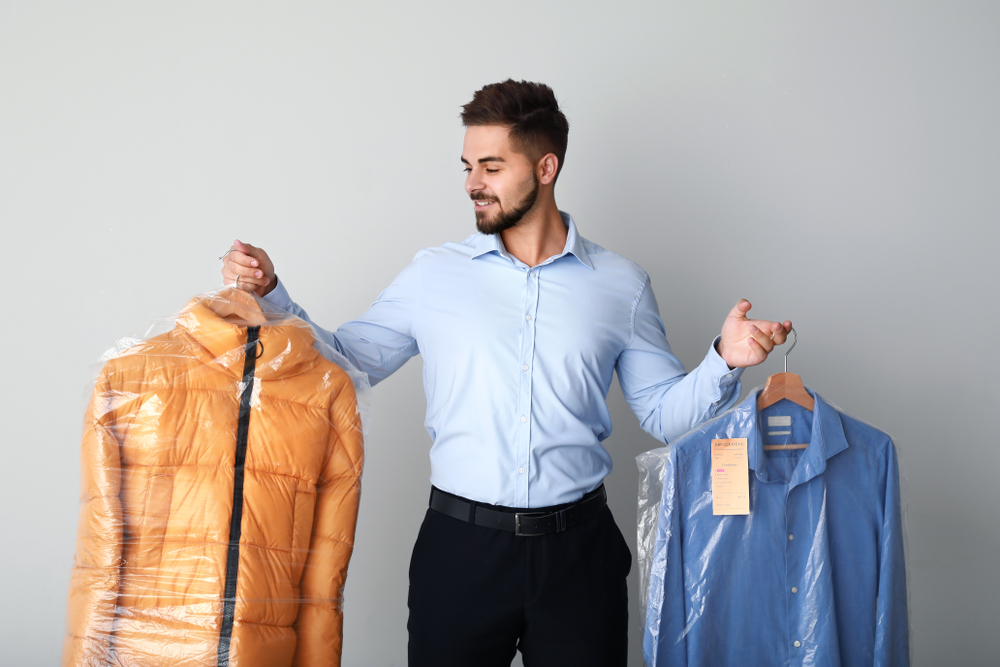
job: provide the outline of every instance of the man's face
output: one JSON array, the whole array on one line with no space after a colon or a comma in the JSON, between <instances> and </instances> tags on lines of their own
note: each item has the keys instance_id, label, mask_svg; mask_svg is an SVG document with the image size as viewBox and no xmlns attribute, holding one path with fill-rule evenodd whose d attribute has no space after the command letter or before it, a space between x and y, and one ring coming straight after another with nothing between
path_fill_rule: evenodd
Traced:
<instances>
[{"instance_id":1,"label":"man's face","mask_svg":"<svg viewBox=\"0 0 1000 667\"><path fill-rule=\"evenodd\" d=\"M516 225L534 205L538 194L539 184L533 165L528 158L511 147L507 128L500 126L473 126L466 129L462 159L467 174L465 188L474 203L477 229L484 234L497 234Z\"/></svg>"}]
</instances>

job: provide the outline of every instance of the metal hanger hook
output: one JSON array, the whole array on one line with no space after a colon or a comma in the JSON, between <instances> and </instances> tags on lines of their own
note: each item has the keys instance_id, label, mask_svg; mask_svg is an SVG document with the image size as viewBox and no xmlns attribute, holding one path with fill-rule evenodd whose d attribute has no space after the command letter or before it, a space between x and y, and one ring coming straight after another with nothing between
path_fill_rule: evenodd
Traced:
<instances>
[{"instance_id":1,"label":"metal hanger hook","mask_svg":"<svg viewBox=\"0 0 1000 667\"><path fill-rule=\"evenodd\" d=\"M793 336L791 345L784 354L784 372L788 373L787 372L787 358L797 343L797 333L794 328L791 328L789 333Z\"/></svg>"}]
</instances>

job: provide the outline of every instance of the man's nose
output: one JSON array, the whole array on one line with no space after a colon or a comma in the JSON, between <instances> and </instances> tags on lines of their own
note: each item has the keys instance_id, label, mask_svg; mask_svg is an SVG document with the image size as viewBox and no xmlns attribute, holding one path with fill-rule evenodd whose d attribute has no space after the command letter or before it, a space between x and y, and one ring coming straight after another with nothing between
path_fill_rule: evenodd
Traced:
<instances>
[{"instance_id":1,"label":"man's nose","mask_svg":"<svg viewBox=\"0 0 1000 667\"><path fill-rule=\"evenodd\" d=\"M465 182L465 191L471 196L474 191L482 190L484 186L476 174L476 170L472 170L467 175Z\"/></svg>"}]
</instances>

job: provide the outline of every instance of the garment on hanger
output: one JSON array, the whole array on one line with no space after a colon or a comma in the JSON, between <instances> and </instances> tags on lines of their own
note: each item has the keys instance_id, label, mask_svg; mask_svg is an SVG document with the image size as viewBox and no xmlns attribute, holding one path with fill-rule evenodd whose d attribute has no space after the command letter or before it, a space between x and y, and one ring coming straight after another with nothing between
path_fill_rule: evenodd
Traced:
<instances>
[{"instance_id":1,"label":"garment on hanger","mask_svg":"<svg viewBox=\"0 0 1000 667\"><path fill-rule=\"evenodd\" d=\"M909 662L907 597L896 449L888 435L835 409L813 392L815 411L783 399L758 413L756 390L737 407L681 437L670 447L639 456L640 470L662 480L662 492L653 497L640 497L640 562L646 592L643 651L648 666L801 665L839 667L851 665L906 666ZM749 478L749 514L714 515L712 440L746 440L746 474ZM804 450L790 447L793 443L806 443Z\"/></svg>"},{"instance_id":2,"label":"garment on hanger","mask_svg":"<svg viewBox=\"0 0 1000 667\"><path fill-rule=\"evenodd\" d=\"M64 643L63 665L241 665L339 665L342 637L342 594L354 540L363 462L363 408L367 399L367 380L331 350L317 344L308 324L240 290L227 289L194 298L161 335L127 339L102 367L86 414L82 447L82 495L76 554L68 595L68 633Z\"/></svg>"}]
</instances>

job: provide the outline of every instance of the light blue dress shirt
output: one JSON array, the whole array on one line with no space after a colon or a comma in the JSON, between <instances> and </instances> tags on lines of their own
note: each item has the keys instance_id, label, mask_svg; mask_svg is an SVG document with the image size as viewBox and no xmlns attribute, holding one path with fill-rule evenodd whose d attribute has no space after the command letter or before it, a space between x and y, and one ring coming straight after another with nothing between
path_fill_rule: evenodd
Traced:
<instances>
[{"instance_id":1,"label":"light blue dress shirt","mask_svg":"<svg viewBox=\"0 0 1000 667\"><path fill-rule=\"evenodd\" d=\"M810 391L816 400L813 413L784 399L757 413L757 391L731 411L677 440L666 456L663 494L651 573L643 654L649 667L719 667L757 665L828 667L904 667L909 664L906 583L897 462L894 445L885 433L841 413ZM713 516L711 440L746 437L749 468L750 514L745 516ZM809 444L806 449L763 451L763 445Z\"/></svg>"},{"instance_id":2,"label":"light blue dress shirt","mask_svg":"<svg viewBox=\"0 0 1000 667\"><path fill-rule=\"evenodd\" d=\"M334 333L317 328L320 334L377 384L419 352L424 358L423 378L427 401L425 426L431 437L431 482L440 489L478 501L514 507L541 507L575 501L601 483L612 467L611 457L602 444L612 429L606 398L615 369L625 396L645 430L664 443L727 408L740 396L739 370L731 371L712 346L702 364L688 375L668 345L648 275L639 266L580 237L570 215L561 214L569 232L563 252L532 268L507 253L498 235L474 234L464 241L421 250L361 318L344 324ZM307 313L291 300L281 281L266 299L310 321Z\"/></svg>"}]
</instances>

